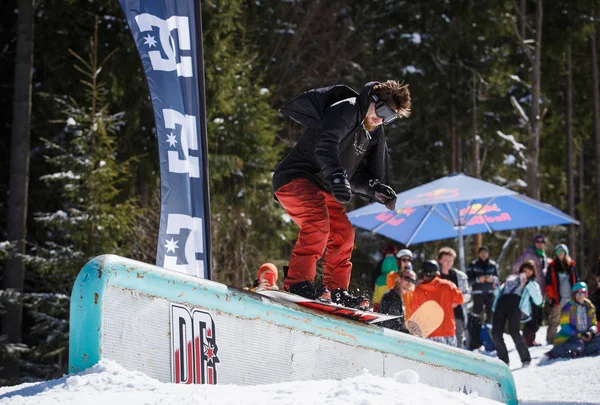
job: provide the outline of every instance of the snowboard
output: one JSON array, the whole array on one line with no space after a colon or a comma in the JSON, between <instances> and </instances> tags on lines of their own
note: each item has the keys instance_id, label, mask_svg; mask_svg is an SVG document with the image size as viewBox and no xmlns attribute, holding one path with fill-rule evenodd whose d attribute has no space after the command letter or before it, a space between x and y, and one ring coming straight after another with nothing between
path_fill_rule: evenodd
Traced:
<instances>
[{"instance_id":1,"label":"snowboard","mask_svg":"<svg viewBox=\"0 0 600 405\"><path fill-rule=\"evenodd\" d=\"M375 312L356 309L347 307L337 304L308 299L288 292L273 290L264 290L257 293L270 298L281 301L292 302L303 307L323 312L357 321L368 324L373 324L398 318L400 316L383 314Z\"/></svg>"},{"instance_id":2,"label":"snowboard","mask_svg":"<svg viewBox=\"0 0 600 405\"><path fill-rule=\"evenodd\" d=\"M416 310L406 322L406 326L412 335L425 338L427 337L440 326L444 318L444 312L441 306L436 301L426 301Z\"/></svg>"}]
</instances>

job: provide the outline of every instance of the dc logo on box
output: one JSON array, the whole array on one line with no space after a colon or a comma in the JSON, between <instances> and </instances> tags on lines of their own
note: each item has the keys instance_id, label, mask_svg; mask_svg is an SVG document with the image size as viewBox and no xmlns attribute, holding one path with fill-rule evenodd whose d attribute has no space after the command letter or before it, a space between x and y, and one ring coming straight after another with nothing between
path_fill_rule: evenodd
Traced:
<instances>
[{"instance_id":1,"label":"dc logo on box","mask_svg":"<svg viewBox=\"0 0 600 405\"><path fill-rule=\"evenodd\" d=\"M145 13L134 16L139 29L144 34L142 38L144 42L139 44L140 52L147 51L154 70L165 71L177 71L177 75L183 77L193 77L193 72L191 50L190 30L188 17L177 16L173 16L165 20L151 14ZM182 51L189 51L191 56L185 56L181 55ZM172 31L176 31L177 35L176 40L171 34ZM179 62L176 60L179 55Z\"/></svg>"},{"instance_id":2,"label":"dc logo on box","mask_svg":"<svg viewBox=\"0 0 600 405\"><path fill-rule=\"evenodd\" d=\"M171 354L172 382L180 384L217 384L217 371L216 364L221 362L217 356L218 350L216 341L215 324L210 313L195 309L191 310L184 306L171 303L170 308L171 334Z\"/></svg>"}]
</instances>

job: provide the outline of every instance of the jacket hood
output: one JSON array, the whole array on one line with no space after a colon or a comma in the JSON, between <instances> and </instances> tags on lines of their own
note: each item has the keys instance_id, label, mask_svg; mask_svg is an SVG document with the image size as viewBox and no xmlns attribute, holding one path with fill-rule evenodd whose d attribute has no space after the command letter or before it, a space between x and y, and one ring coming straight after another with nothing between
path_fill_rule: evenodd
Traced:
<instances>
[{"instance_id":1,"label":"jacket hood","mask_svg":"<svg viewBox=\"0 0 600 405\"><path fill-rule=\"evenodd\" d=\"M362 123L362 122L366 116L371 101L369 98L370 92L375 85L380 83L376 81L373 81L366 84L360 92L357 98L357 103L359 107L360 114L359 118L359 122Z\"/></svg>"}]
</instances>

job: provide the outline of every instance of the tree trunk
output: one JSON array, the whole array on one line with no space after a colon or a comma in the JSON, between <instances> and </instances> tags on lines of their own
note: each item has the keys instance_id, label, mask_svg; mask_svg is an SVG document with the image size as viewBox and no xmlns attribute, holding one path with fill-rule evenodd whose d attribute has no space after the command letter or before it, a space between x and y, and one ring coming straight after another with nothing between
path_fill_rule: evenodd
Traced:
<instances>
[{"instance_id":1,"label":"tree trunk","mask_svg":"<svg viewBox=\"0 0 600 405\"><path fill-rule=\"evenodd\" d=\"M16 248L7 261L4 276L3 289L12 289L18 292L23 292L25 267L21 255L25 253L26 227L28 194L31 103L34 30L34 0L19 0L18 5L17 38L15 68L14 95L11 142L10 190L8 202L7 236L9 241L15 243ZM6 311L2 320L2 333L6 335L9 343L22 343L22 307L20 298L18 304L6 304ZM19 365L17 360L6 361L4 372L7 378L19 377Z\"/></svg>"},{"instance_id":2,"label":"tree trunk","mask_svg":"<svg viewBox=\"0 0 600 405\"><path fill-rule=\"evenodd\" d=\"M477 77L475 72L473 72L472 77L473 77L472 84L472 156L472 176L476 178L481 178L480 174L479 149L479 145L477 137ZM478 233L475 237L475 244L474 249L476 253L482 245L482 235Z\"/></svg>"},{"instance_id":3,"label":"tree trunk","mask_svg":"<svg viewBox=\"0 0 600 405\"><path fill-rule=\"evenodd\" d=\"M526 0L520 0L520 26L519 26L521 38L525 39L526 31Z\"/></svg>"},{"instance_id":4,"label":"tree trunk","mask_svg":"<svg viewBox=\"0 0 600 405\"><path fill-rule=\"evenodd\" d=\"M567 150L567 182L568 204L568 214L573 217L575 217L575 195L574 174L573 123L572 119L573 115L572 74L572 52L570 44L567 47L567 74L566 93L567 109L566 113L567 139L566 152ZM575 225L571 225L569 228L569 249L575 255L577 251L576 248L576 234Z\"/></svg>"},{"instance_id":5,"label":"tree trunk","mask_svg":"<svg viewBox=\"0 0 600 405\"><path fill-rule=\"evenodd\" d=\"M454 77L454 73L455 72L451 71L450 76L451 76L450 81L449 98L450 106L449 104L450 115L449 126L451 149L451 172L456 173L458 169L458 147L457 142L456 121L455 96Z\"/></svg>"},{"instance_id":6,"label":"tree trunk","mask_svg":"<svg viewBox=\"0 0 600 405\"><path fill-rule=\"evenodd\" d=\"M600 238L600 115L600 98L599 91L598 68L596 36L596 30L592 34L590 43L591 47L592 78L593 104L594 133L595 137L596 160L595 164L596 174L596 199L597 241L595 245L596 257L599 254L598 249Z\"/></svg>"},{"instance_id":7,"label":"tree trunk","mask_svg":"<svg viewBox=\"0 0 600 405\"><path fill-rule=\"evenodd\" d=\"M533 56L532 89L531 93L532 101L529 130L529 138L527 146L527 152L528 164L527 168L528 192L529 196L537 200L540 200L539 168L539 137L542 125L540 108L541 86L541 62L542 40L543 8L543 0L538 0L536 4L535 49Z\"/></svg>"},{"instance_id":8,"label":"tree trunk","mask_svg":"<svg viewBox=\"0 0 600 405\"><path fill-rule=\"evenodd\" d=\"M582 212L581 207L583 205L584 197L584 148L581 148L578 158L578 193L579 207L577 210L577 218L580 222L579 237L579 249L577 261L577 266L579 269L586 269L585 252L585 239L586 229L584 224ZM580 276L584 273L580 270Z\"/></svg>"}]
</instances>

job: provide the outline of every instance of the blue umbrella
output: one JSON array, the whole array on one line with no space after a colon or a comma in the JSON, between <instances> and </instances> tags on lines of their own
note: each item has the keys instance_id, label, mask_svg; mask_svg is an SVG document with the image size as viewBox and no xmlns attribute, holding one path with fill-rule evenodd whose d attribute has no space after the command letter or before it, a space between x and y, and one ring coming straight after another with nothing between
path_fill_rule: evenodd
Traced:
<instances>
[{"instance_id":1,"label":"blue umbrella","mask_svg":"<svg viewBox=\"0 0 600 405\"><path fill-rule=\"evenodd\" d=\"M463 235L563 224L578 224L578 221L550 205L538 201L505 188L461 174L454 174L398 194L396 208L393 212L388 210L381 204L375 203L350 212L348 216L353 225L382 235L407 245L450 238L458 237L461 269L465 269Z\"/></svg>"}]
</instances>

